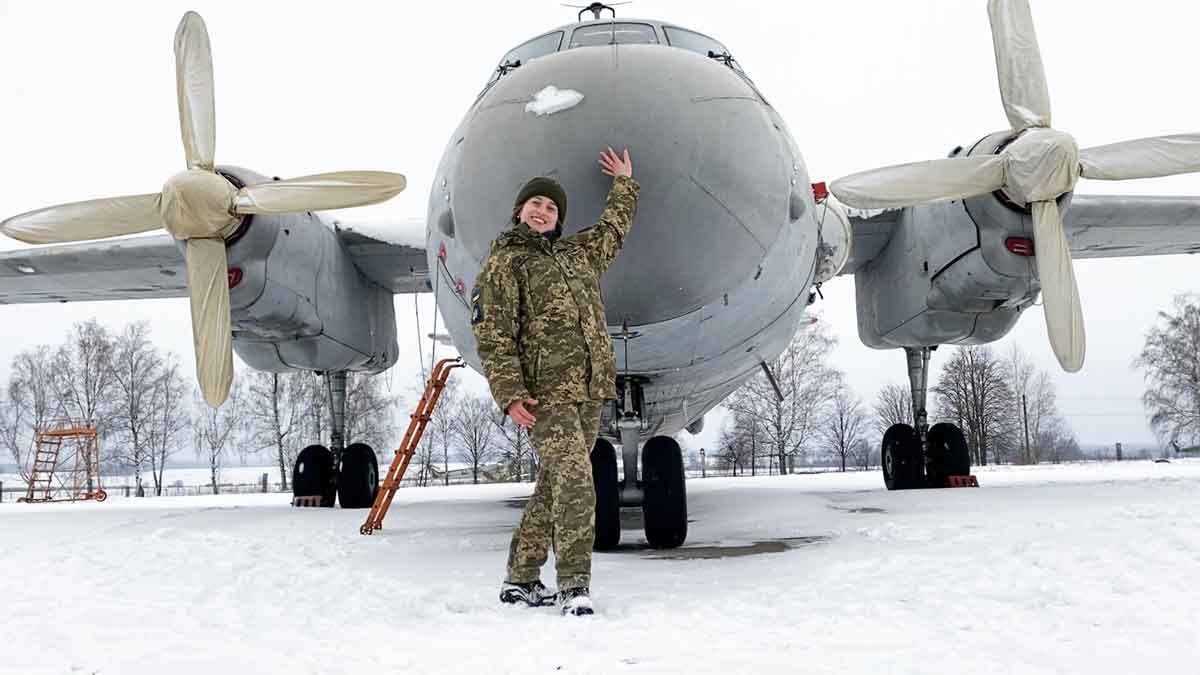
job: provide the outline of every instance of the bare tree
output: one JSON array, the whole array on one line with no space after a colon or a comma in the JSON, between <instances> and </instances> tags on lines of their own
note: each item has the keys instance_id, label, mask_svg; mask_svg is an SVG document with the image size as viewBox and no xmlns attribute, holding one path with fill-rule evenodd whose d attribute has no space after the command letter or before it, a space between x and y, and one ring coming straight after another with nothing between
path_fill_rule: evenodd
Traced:
<instances>
[{"instance_id":1,"label":"bare tree","mask_svg":"<svg viewBox=\"0 0 1200 675\"><path fill-rule=\"evenodd\" d=\"M990 454L995 461L1003 461L1016 446L1014 433L1018 419L1013 414L1013 396L1004 372L1004 366L991 349L985 346L959 347L941 372L938 383L932 390L937 397L940 417L957 423L963 430L977 465L986 465Z\"/></svg>"},{"instance_id":2,"label":"bare tree","mask_svg":"<svg viewBox=\"0 0 1200 675\"><path fill-rule=\"evenodd\" d=\"M435 472L435 466L441 465L443 474L443 485L449 485L449 458L452 446L456 444L455 420L463 401L463 394L456 379L452 378L447 380L424 433L423 444L426 449L422 451L423 465L431 477Z\"/></svg>"},{"instance_id":3,"label":"bare tree","mask_svg":"<svg viewBox=\"0 0 1200 675\"><path fill-rule=\"evenodd\" d=\"M154 385L152 415L149 426L149 454L155 494L161 497L163 485L163 475L167 461L176 452L180 438L187 426L187 416L184 406L189 390L188 384L181 375L178 359L174 354L168 354L160 374Z\"/></svg>"},{"instance_id":4,"label":"bare tree","mask_svg":"<svg viewBox=\"0 0 1200 675\"><path fill-rule=\"evenodd\" d=\"M845 472L848 458L853 462L855 448L863 438L868 425L868 421L860 399L855 395L841 374L837 373L834 379L830 396L828 413L821 434L840 462L840 470Z\"/></svg>"},{"instance_id":5,"label":"bare tree","mask_svg":"<svg viewBox=\"0 0 1200 675\"><path fill-rule=\"evenodd\" d=\"M873 424L876 432L881 436L894 424L900 423L913 424L912 395L910 386L892 383L881 388L877 394L872 410L874 414Z\"/></svg>"},{"instance_id":6,"label":"bare tree","mask_svg":"<svg viewBox=\"0 0 1200 675\"><path fill-rule=\"evenodd\" d=\"M780 356L766 365L779 388L778 392L767 374L760 372L736 390L724 404L730 410L741 415L743 424L753 423L757 428L755 436L765 451L773 454L779 463L781 473L787 473L790 458L805 450L820 419L828 396L831 370L827 364L827 358L836 341L826 324L817 322L801 329Z\"/></svg>"},{"instance_id":7,"label":"bare tree","mask_svg":"<svg viewBox=\"0 0 1200 675\"><path fill-rule=\"evenodd\" d=\"M144 496L141 473L151 454L153 437L152 428L156 406L156 385L163 373L163 357L149 341L149 325L144 321L128 325L116 339L111 365L114 384L113 430L116 441L116 456L123 465L133 469L137 495Z\"/></svg>"},{"instance_id":8,"label":"bare tree","mask_svg":"<svg viewBox=\"0 0 1200 675\"><path fill-rule=\"evenodd\" d=\"M495 407L491 418L496 427L496 437L499 447L500 458L516 482L522 482L524 469L527 465L532 454L533 448L527 432L518 426L505 414ZM529 480L533 480L533 472L531 471Z\"/></svg>"},{"instance_id":9,"label":"bare tree","mask_svg":"<svg viewBox=\"0 0 1200 675\"><path fill-rule=\"evenodd\" d=\"M219 493L220 477L225 452L237 434L243 429L244 425L241 415L242 386L236 378L225 402L219 408L213 408L201 399L195 399L193 406L192 430L197 442L198 449L209 466L212 485L214 495Z\"/></svg>"},{"instance_id":10,"label":"bare tree","mask_svg":"<svg viewBox=\"0 0 1200 675\"><path fill-rule=\"evenodd\" d=\"M496 425L492 418L499 412L490 397L483 396L467 395L454 415L452 424L455 438L458 442L461 456L472 468L473 483L478 484L481 469L491 462L495 454L493 440L496 433Z\"/></svg>"},{"instance_id":11,"label":"bare tree","mask_svg":"<svg viewBox=\"0 0 1200 675\"><path fill-rule=\"evenodd\" d=\"M19 354L13 360L3 421L3 440L22 478L28 480L32 465L32 452L37 431L45 426L54 417L63 415L53 388L53 356L49 346L43 345Z\"/></svg>"},{"instance_id":12,"label":"bare tree","mask_svg":"<svg viewBox=\"0 0 1200 675\"><path fill-rule=\"evenodd\" d=\"M720 449L718 456L719 461L723 468L730 470L735 477L741 469L744 472L744 467L752 462L757 444L758 427L752 418L735 412L732 423L728 423L722 430L719 441Z\"/></svg>"},{"instance_id":13,"label":"bare tree","mask_svg":"<svg viewBox=\"0 0 1200 675\"><path fill-rule=\"evenodd\" d=\"M1174 298L1173 311L1159 312L1160 322L1149 330L1142 352L1133 364L1144 370L1147 389L1143 396L1143 403L1150 416L1150 426L1165 445L1176 444L1186 446L1200 444L1200 296L1185 293Z\"/></svg>"},{"instance_id":14,"label":"bare tree","mask_svg":"<svg viewBox=\"0 0 1200 675\"><path fill-rule=\"evenodd\" d=\"M399 440L393 415L399 401L399 397L386 391L386 379L366 373L348 373L346 399L345 436L348 442L361 442L369 445L378 451L392 451L398 446Z\"/></svg>"},{"instance_id":15,"label":"bare tree","mask_svg":"<svg viewBox=\"0 0 1200 675\"><path fill-rule=\"evenodd\" d=\"M243 412L250 443L255 448L266 449L273 454L280 471L282 490L287 491L289 478L299 447L307 401L302 381L308 374L294 373L271 373L255 371L245 375L247 396L243 408Z\"/></svg>"},{"instance_id":16,"label":"bare tree","mask_svg":"<svg viewBox=\"0 0 1200 675\"><path fill-rule=\"evenodd\" d=\"M102 435L106 434L108 421L105 407L111 407L114 384L114 376L111 364L115 347L113 338L107 329L93 318L83 322L75 323L68 334L66 342L58 348L54 355L53 380L59 403L66 416L81 420L86 424L93 426ZM93 489L92 478L91 456L85 453L85 463L89 491Z\"/></svg>"}]
</instances>

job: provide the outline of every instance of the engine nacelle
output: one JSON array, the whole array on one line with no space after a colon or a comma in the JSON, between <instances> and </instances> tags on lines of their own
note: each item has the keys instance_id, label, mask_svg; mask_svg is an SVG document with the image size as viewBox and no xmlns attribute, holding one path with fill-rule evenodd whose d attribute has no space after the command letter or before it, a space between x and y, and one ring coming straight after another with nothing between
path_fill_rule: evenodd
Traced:
<instances>
[{"instance_id":1,"label":"engine nacelle","mask_svg":"<svg viewBox=\"0 0 1200 675\"><path fill-rule=\"evenodd\" d=\"M311 213L252 216L227 243L227 258L230 270L230 300L234 349L242 360L255 369L269 372L345 370L379 372L391 366L399 358L392 293L364 279L335 232ZM221 167L222 173L248 185L269 180L245 170Z\"/></svg>"},{"instance_id":2,"label":"engine nacelle","mask_svg":"<svg viewBox=\"0 0 1200 675\"><path fill-rule=\"evenodd\" d=\"M824 200L816 205L816 217L819 224L819 238L816 251L814 283L825 283L840 273L850 256L853 235L847 209L830 193Z\"/></svg>"}]
</instances>

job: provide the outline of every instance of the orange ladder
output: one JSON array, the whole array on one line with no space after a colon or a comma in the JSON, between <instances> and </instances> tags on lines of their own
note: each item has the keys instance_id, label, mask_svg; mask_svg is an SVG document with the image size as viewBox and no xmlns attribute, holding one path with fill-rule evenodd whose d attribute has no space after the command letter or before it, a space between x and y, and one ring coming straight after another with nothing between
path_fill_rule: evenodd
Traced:
<instances>
[{"instance_id":1,"label":"orange ladder","mask_svg":"<svg viewBox=\"0 0 1200 675\"><path fill-rule=\"evenodd\" d=\"M26 496L17 501L30 503L43 502L89 500L104 501L108 495L99 486L99 451L96 428L83 421L67 419L54 419L36 432L35 453ZM66 492L65 498L55 498L54 492ZM56 489L53 484L57 477L60 486ZM64 442L68 450L64 456Z\"/></svg>"},{"instance_id":2,"label":"orange ladder","mask_svg":"<svg viewBox=\"0 0 1200 675\"><path fill-rule=\"evenodd\" d=\"M461 358L448 358L439 361L436 365L415 411L411 416L410 423L387 474L381 485L366 521L360 528L360 534L369 535L382 527L383 520L399 487L442 392L452 369L464 367Z\"/></svg>"}]
</instances>

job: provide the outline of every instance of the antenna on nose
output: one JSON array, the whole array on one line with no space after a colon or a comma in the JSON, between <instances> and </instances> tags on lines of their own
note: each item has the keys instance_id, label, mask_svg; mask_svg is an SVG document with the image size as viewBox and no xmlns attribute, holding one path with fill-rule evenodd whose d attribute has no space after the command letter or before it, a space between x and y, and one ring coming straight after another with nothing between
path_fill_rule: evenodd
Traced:
<instances>
[{"instance_id":1,"label":"antenna on nose","mask_svg":"<svg viewBox=\"0 0 1200 675\"><path fill-rule=\"evenodd\" d=\"M632 4L631 0L630 2L615 2L610 5L599 2L594 2L587 6L575 5L563 3L561 6L575 8L580 10L577 15L577 20L582 22L584 13L589 11L593 13L594 20L601 20L601 15L603 10L608 10L611 14L611 18L615 18L615 10L612 6Z\"/></svg>"}]
</instances>

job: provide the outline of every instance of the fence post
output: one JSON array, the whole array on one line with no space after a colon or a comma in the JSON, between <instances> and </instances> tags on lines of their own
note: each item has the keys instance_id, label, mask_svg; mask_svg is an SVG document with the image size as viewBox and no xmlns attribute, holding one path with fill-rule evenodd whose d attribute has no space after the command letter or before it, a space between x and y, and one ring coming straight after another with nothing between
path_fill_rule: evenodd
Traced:
<instances>
[{"instance_id":1,"label":"fence post","mask_svg":"<svg viewBox=\"0 0 1200 675\"><path fill-rule=\"evenodd\" d=\"M263 472L261 479L261 493L268 493L268 474Z\"/></svg>"},{"instance_id":2,"label":"fence post","mask_svg":"<svg viewBox=\"0 0 1200 675\"><path fill-rule=\"evenodd\" d=\"M3 481L0 481L0 503L4 502L3 501L3 496L4 492L3 485L4 485Z\"/></svg>"}]
</instances>

